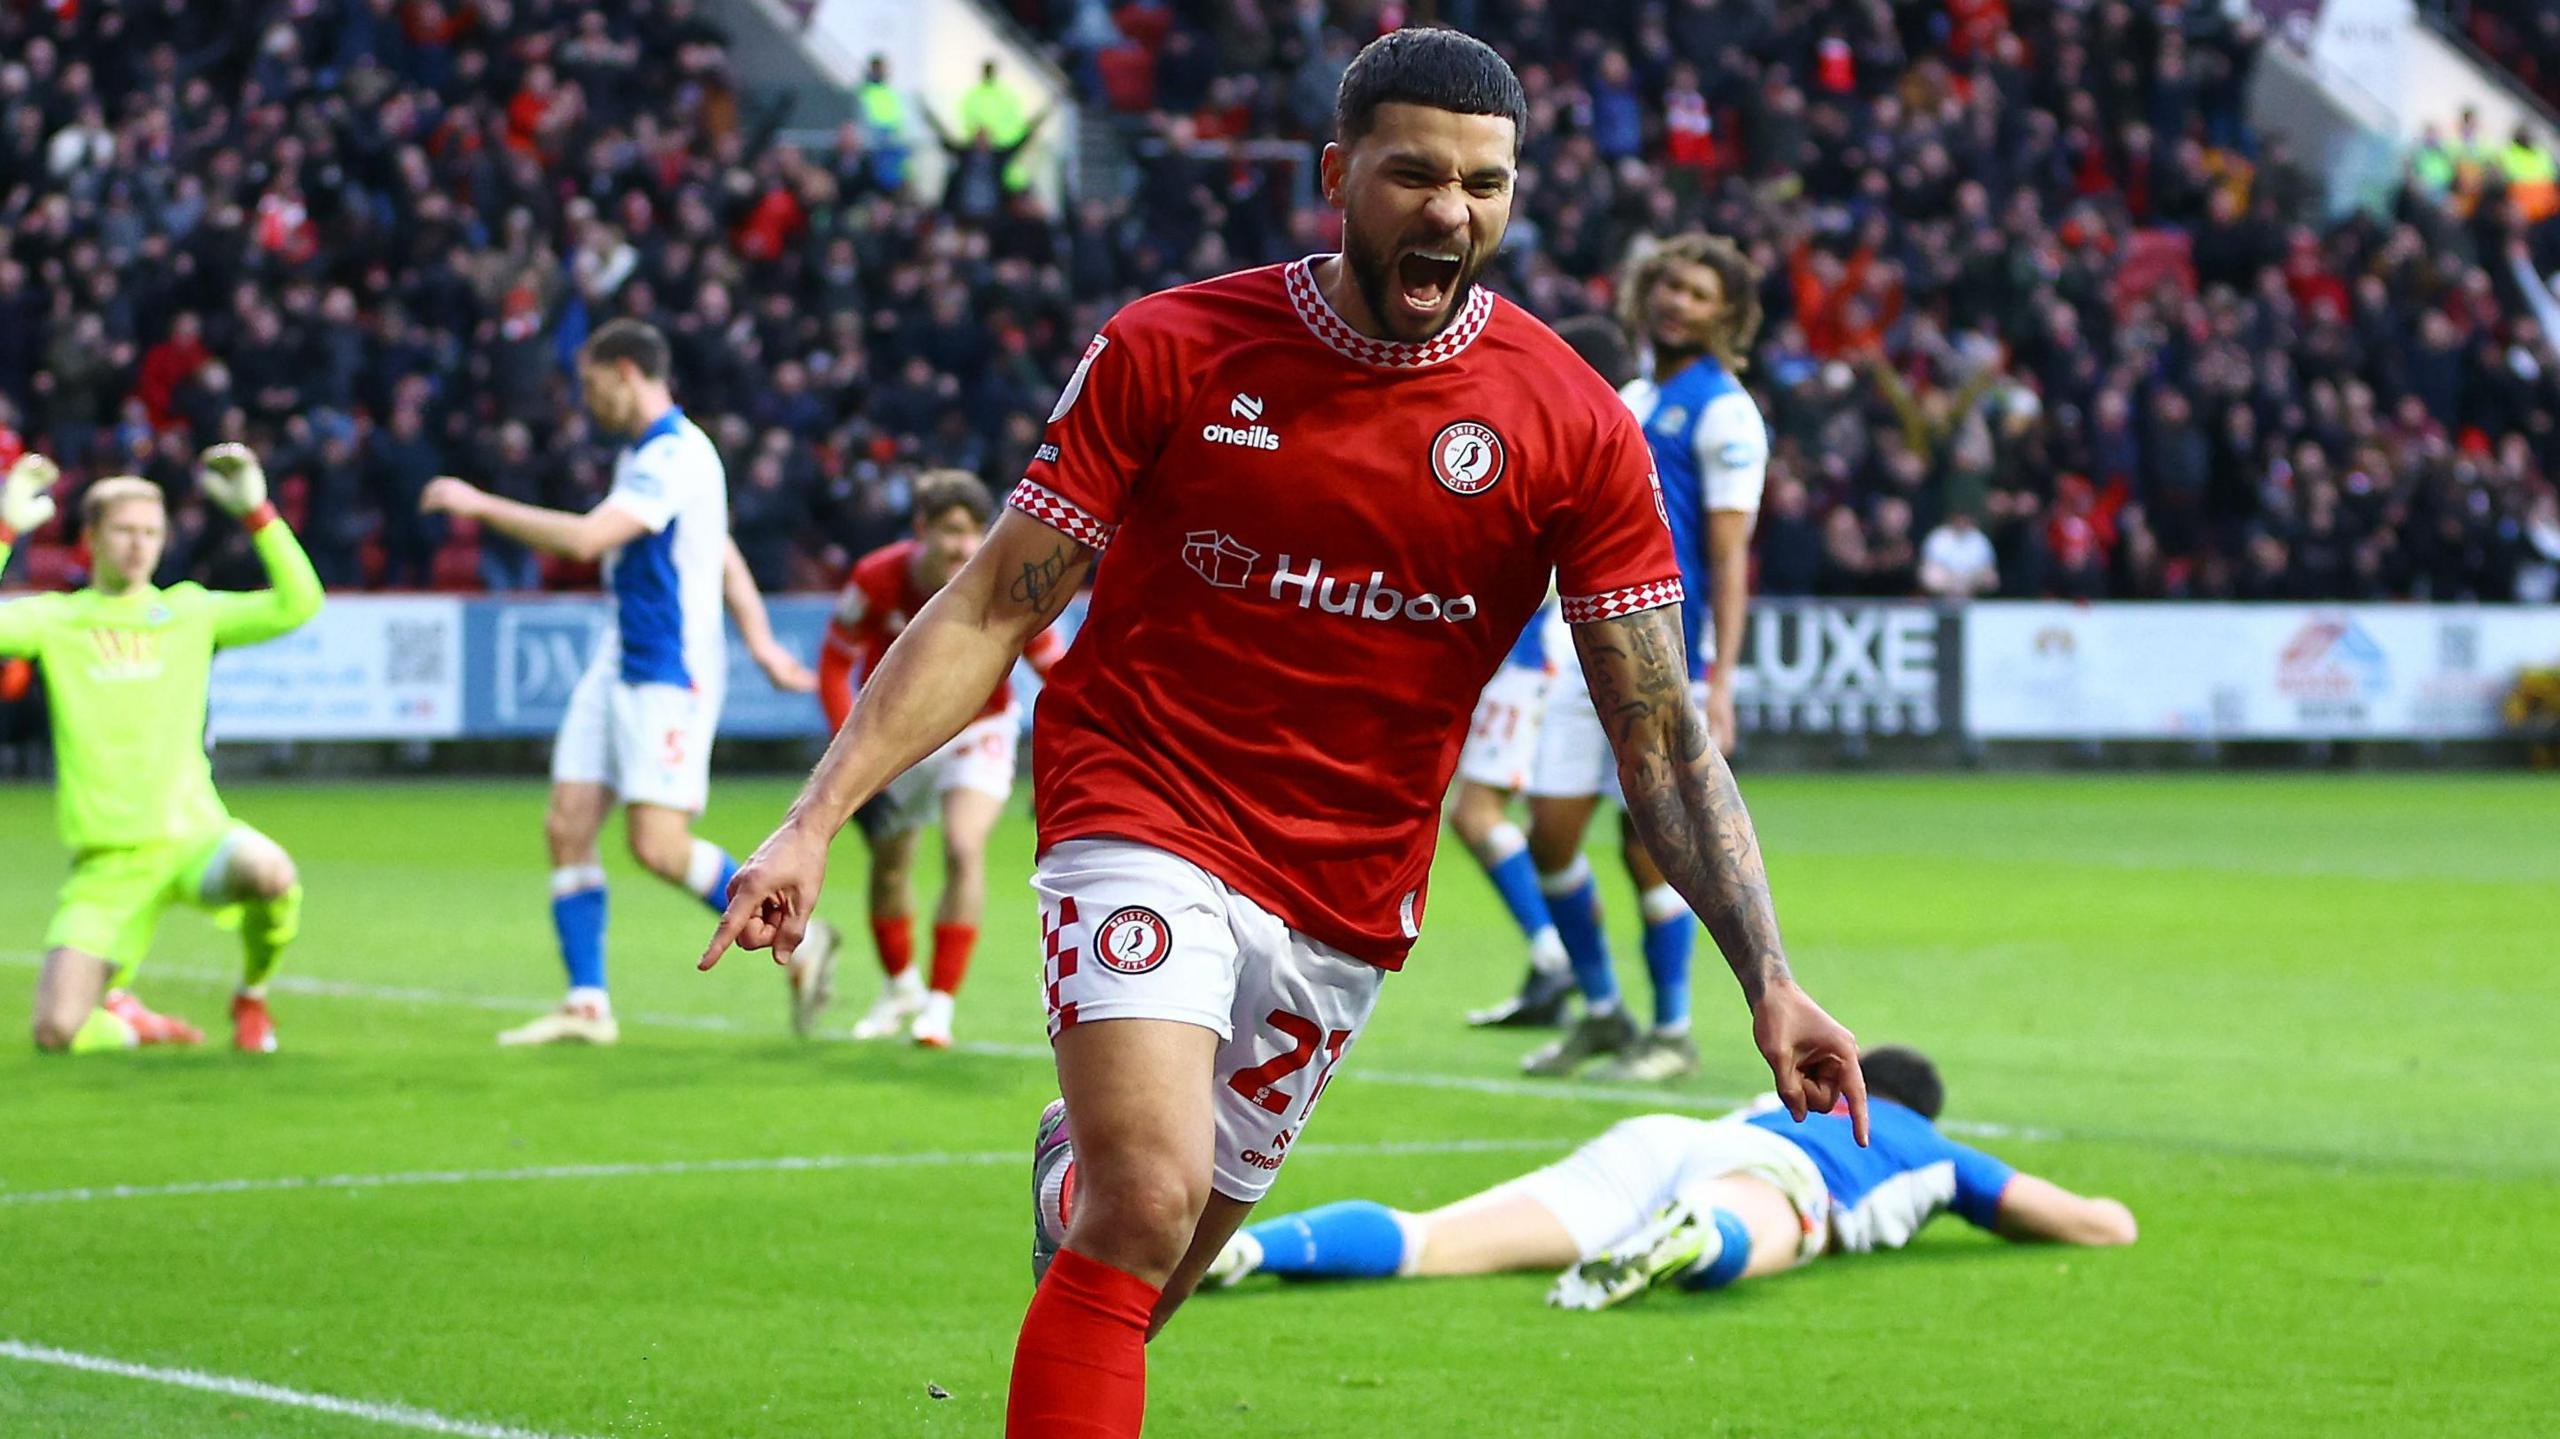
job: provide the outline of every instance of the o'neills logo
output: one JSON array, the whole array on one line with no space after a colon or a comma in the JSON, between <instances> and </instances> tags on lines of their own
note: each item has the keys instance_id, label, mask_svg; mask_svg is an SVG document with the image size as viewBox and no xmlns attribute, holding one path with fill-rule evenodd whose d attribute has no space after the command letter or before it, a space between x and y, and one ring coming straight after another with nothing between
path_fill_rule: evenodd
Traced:
<instances>
[{"instance_id":1,"label":"o'neills logo","mask_svg":"<svg viewBox=\"0 0 2560 1439\"><path fill-rule=\"evenodd\" d=\"M1201 436L1206 441L1265 451L1276 451L1282 447L1280 437L1267 425L1257 423L1247 427L1241 427L1212 423L1202 427Z\"/></svg>"},{"instance_id":2,"label":"o'neills logo","mask_svg":"<svg viewBox=\"0 0 2560 1439\"><path fill-rule=\"evenodd\" d=\"M1382 571L1372 570L1363 582L1324 575L1321 561L1311 556L1303 572L1295 568L1294 556L1283 553L1269 585L1271 598L1294 602L1298 607L1374 621L1461 622L1476 618L1479 603L1471 593L1449 598L1427 592L1409 596L1389 584Z\"/></svg>"}]
</instances>

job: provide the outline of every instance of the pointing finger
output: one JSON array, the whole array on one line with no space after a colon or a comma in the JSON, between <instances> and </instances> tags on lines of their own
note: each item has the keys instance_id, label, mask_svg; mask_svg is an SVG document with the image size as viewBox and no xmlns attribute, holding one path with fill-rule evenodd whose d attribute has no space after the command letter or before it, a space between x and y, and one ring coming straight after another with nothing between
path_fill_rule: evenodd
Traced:
<instances>
[{"instance_id":1,"label":"pointing finger","mask_svg":"<svg viewBox=\"0 0 2560 1439\"><path fill-rule=\"evenodd\" d=\"M1841 1081L1841 1087L1849 1105L1855 1140L1861 1148L1868 1145L1870 1132L1868 1110L1868 1097L1861 1067L1853 1053L1847 1062Z\"/></svg>"},{"instance_id":2,"label":"pointing finger","mask_svg":"<svg viewBox=\"0 0 2560 1439\"><path fill-rule=\"evenodd\" d=\"M734 899L724 912L707 949L698 963L698 971L710 971L730 947L744 921L745 917L739 904Z\"/></svg>"}]
</instances>

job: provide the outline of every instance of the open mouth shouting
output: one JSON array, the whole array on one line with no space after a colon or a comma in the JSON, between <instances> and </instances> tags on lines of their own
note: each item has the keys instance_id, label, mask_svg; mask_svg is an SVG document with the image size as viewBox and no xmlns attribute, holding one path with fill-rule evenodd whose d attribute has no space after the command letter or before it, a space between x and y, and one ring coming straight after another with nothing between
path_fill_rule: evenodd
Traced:
<instances>
[{"instance_id":1,"label":"open mouth shouting","mask_svg":"<svg viewBox=\"0 0 2560 1439\"><path fill-rule=\"evenodd\" d=\"M1407 248L1397 256L1391 300L1404 311L1407 321L1425 323L1440 318L1457 291L1464 266L1464 256L1459 248L1445 243Z\"/></svg>"}]
</instances>

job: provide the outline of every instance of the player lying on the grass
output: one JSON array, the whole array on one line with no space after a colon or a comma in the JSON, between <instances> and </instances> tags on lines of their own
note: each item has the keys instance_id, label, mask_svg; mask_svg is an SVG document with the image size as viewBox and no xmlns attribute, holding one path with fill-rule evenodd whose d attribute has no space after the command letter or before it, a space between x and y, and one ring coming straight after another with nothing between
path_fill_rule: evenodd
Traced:
<instances>
[{"instance_id":1,"label":"player lying on the grass","mask_svg":"<svg viewBox=\"0 0 2560 1439\"><path fill-rule=\"evenodd\" d=\"M1479 696L1459 763L1460 784L1450 810L1450 826L1478 860L1529 943L1529 969L1517 993L1492 1006L1468 1012L1468 1024L1480 1027L1552 1028L1563 1023L1576 988L1568 953L1553 917L1523 830L1510 818L1510 802L1528 786L1547 709L1564 658L1553 646L1554 613L1552 602L1532 616L1501 667ZM1596 314L1560 320L1554 332L1614 390L1634 377L1634 363L1615 321Z\"/></svg>"},{"instance_id":2,"label":"player lying on the grass","mask_svg":"<svg viewBox=\"0 0 2560 1439\"><path fill-rule=\"evenodd\" d=\"M530 548L584 562L600 562L615 615L571 696L556 739L544 830L551 860L552 919L570 988L559 1009L499 1035L499 1044L612 1043L619 1038L606 987L607 890L598 841L617 798L624 805L630 853L651 873L721 910L737 864L723 849L691 831L707 800L710 753L728 676L724 602L753 658L777 689L813 690L815 678L773 638L761 597L729 534L725 470L713 442L677 407L670 390L670 349L661 333L642 323L622 318L598 328L579 352L579 379L586 405L604 431L631 437L616 461L611 492L583 515L490 495L455 477L438 477L422 494L421 509L470 519ZM823 964L834 947L832 929L818 926L810 962Z\"/></svg>"},{"instance_id":3,"label":"player lying on the grass","mask_svg":"<svg viewBox=\"0 0 2560 1439\"><path fill-rule=\"evenodd\" d=\"M1256 1272L1296 1278L1427 1277L1561 1269L1547 1302L1568 1309L1603 1309L1662 1285L1698 1292L1799 1267L1824 1254L1901 1248L1944 1210L2008 1239L2116 1246L2135 1242L2135 1218L2120 1201L2080 1196L1940 1134L1943 1086L1932 1062L1908 1047L1882 1046L1861 1055L1872 1108L1872 1144L1861 1149L1837 1112L1794 1121L1772 1100L1714 1121L1662 1113L1622 1121L1560 1161L1423 1214L1362 1200L1344 1201L1254 1224L1231 1239L1207 1274L1209 1284L1227 1287Z\"/></svg>"},{"instance_id":4,"label":"player lying on the grass","mask_svg":"<svg viewBox=\"0 0 2560 1439\"><path fill-rule=\"evenodd\" d=\"M885 1039L904 1031L919 1046L946 1049L952 1041L954 1003L979 933L984 908L986 842L1014 788L1021 715L1008 675L960 733L894 781L856 814L870 860L869 918L885 979L882 994L853 1030L855 1040ZM965 470L937 469L921 473L914 485L913 537L876 550L856 563L831 623L820 661L820 696L831 730L843 727L856 691L900 632L980 548L995 505L983 482ZM933 929L929 987L914 970L911 872L918 833L938 809L943 834L944 886ZM827 997L806 992L826 979L804 957L791 967L795 1016L814 1016ZM1024 659L1042 676L1063 650L1054 630L1044 630L1025 648Z\"/></svg>"},{"instance_id":5,"label":"player lying on the grass","mask_svg":"<svg viewBox=\"0 0 2560 1439\"><path fill-rule=\"evenodd\" d=\"M193 1025L146 1010L128 990L164 909L174 902L205 908L242 935L244 975L230 1007L236 1048L269 1053L277 1047L264 986L298 927L302 895L293 860L274 841L228 815L215 789L205 742L210 667L215 650L273 639L306 623L322 608L323 590L307 556L267 500L263 468L247 448L225 443L203 452L197 475L202 492L247 528L273 588L247 593L209 591L190 581L162 589L152 583L167 538L167 511L160 487L137 476L102 478L86 488L81 509L94 567L90 588L0 604L0 656L33 656L44 666L57 774L58 825L76 860L48 932L32 1022L39 1050L82 1052L202 1039ZM55 465L32 453L15 462L0 490L0 566L16 536L37 530L54 515Z\"/></svg>"},{"instance_id":6,"label":"player lying on the grass","mask_svg":"<svg viewBox=\"0 0 2560 1439\"><path fill-rule=\"evenodd\" d=\"M1344 72L1321 189L1343 212L1343 251L1226 276L1134 301L1106 323L1067 382L1039 450L981 550L893 643L801 795L739 875L703 967L734 943L790 956L822 894L829 843L863 803L958 732L1091 572L1088 616L1042 695L1034 756L1048 1028L1062 1094L1036 1129L1034 1267L1044 1272L1017 1339L1006 1421L1013 1435L1135 1435L1144 1423L1146 1347L1265 1191L1421 928L1439 815L1474 700L1552 584L1611 735L1630 808L1651 852L1709 925L1752 1012L1754 1038L1791 1109L1865 1108L1853 1040L1791 975L1750 818L1690 696L1677 615L1681 586L1642 434L1626 407L1536 318L1476 283L1503 240L1528 106L1518 78L1492 48L1454 31L1409 27L1372 41Z\"/></svg>"},{"instance_id":7,"label":"player lying on the grass","mask_svg":"<svg viewBox=\"0 0 2560 1439\"><path fill-rule=\"evenodd\" d=\"M1619 389L1639 422L1656 465L1684 591L1681 612L1688 675L1701 694L1715 742L1729 755L1735 745L1735 670L1748 604L1749 549L1769 453L1766 428L1753 400L1736 377L1760 322L1757 267L1731 242L1699 231L1661 241L1630 264L1619 290L1627 328L1645 349L1645 373ZM1587 688L1568 673L1555 685L1531 783L1529 848L1550 898L1584 1003L1584 1016L1567 1033L1523 1059L1528 1073L1560 1077L1605 1054L1602 1079L1656 1081L1687 1077L1699 1068L1689 1011L1690 969L1697 924L1631 828L1623 830L1623 859L1640 897L1644 958L1654 997L1654 1025L1641 1031L1622 1005L1583 839L1591 817L1617 785L1606 735Z\"/></svg>"}]
</instances>

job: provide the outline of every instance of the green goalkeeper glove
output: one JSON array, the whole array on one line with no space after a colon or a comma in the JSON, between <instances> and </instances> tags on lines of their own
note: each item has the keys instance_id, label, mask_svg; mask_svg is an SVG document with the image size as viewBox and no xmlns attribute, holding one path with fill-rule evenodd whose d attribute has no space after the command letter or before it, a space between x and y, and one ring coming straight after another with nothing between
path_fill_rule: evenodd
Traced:
<instances>
[{"instance_id":1,"label":"green goalkeeper glove","mask_svg":"<svg viewBox=\"0 0 2560 1439\"><path fill-rule=\"evenodd\" d=\"M13 535L25 536L41 528L56 514L56 504L49 492L59 478L58 466L44 455L30 452L21 456L8 470L5 481L0 481L0 528Z\"/></svg>"},{"instance_id":2,"label":"green goalkeeper glove","mask_svg":"<svg viewBox=\"0 0 2560 1439\"><path fill-rule=\"evenodd\" d=\"M267 482L260 462L249 448L233 441L211 446L200 456L198 479L201 491L235 518L249 515L267 502Z\"/></svg>"}]
</instances>

